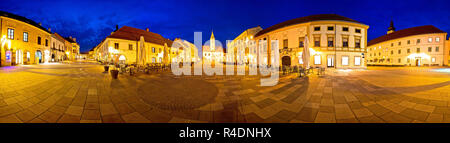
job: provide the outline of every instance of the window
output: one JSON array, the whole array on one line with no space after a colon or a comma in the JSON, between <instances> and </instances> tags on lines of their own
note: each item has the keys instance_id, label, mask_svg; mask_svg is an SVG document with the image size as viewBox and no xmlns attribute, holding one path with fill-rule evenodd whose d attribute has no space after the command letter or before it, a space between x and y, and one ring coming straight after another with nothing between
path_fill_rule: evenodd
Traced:
<instances>
[{"instance_id":1,"label":"window","mask_svg":"<svg viewBox=\"0 0 450 143\"><path fill-rule=\"evenodd\" d=\"M392 49L391 51L391 55L395 54L394 53Z\"/></svg>"},{"instance_id":2,"label":"window","mask_svg":"<svg viewBox=\"0 0 450 143\"><path fill-rule=\"evenodd\" d=\"M316 65L320 65L321 63L321 56L319 55L314 55L314 64Z\"/></svg>"},{"instance_id":3,"label":"window","mask_svg":"<svg viewBox=\"0 0 450 143\"><path fill-rule=\"evenodd\" d=\"M398 42L399 47L401 44L401 42Z\"/></svg>"},{"instance_id":4,"label":"window","mask_svg":"<svg viewBox=\"0 0 450 143\"><path fill-rule=\"evenodd\" d=\"M420 48L417 48L417 53L421 52L420 51Z\"/></svg>"},{"instance_id":5,"label":"window","mask_svg":"<svg viewBox=\"0 0 450 143\"><path fill-rule=\"evenodd\" d=\"M359 29L355 29L355 33L361 33L361 30Z\"/></svg>"},{"instance_id":6,"label":"window","mask_svg":"<svg viewBox=\"0 0 450 143\"><path fill-rule=\"evenodd\" d=\"M394 43L391 43L391 47L395 46L394 45Z\"/></svg>"},{"instance_id":7,"label":"window","mask_svg":"<svg viewBox=\"0 0 450 143\"><path fill-rule=\"evenodd\" d=\"M8 28L8 33L6 34L8 34L7 38L13 40L14 40L14 29L12 29Z\"/></svg>"},{"instance_id":8,"label":"window","mask_svg":"<svg viewBox=\"0 0 450 143\"><path fill-rule=\"evenodd\" d=\"M334 47L334 38L332 37L328 37L328 47Z\"/></svg>"},{"instance_id":9,"label":"window","mask_svg":"<svg viewBox=\"0 0 450 143\"><path fill-rule=\"evenodd\" d=\"M23 34L23 40L24 42L28 42L28 34L29 33L25 32Z\"/></svg>"},{"instance_id":10,"label":"window","mask_svg":"<svg viewBox=\"0 0 450 143\"><path fill-rule=\"evenodd\" d=\"M314 31L320 31L320 27L314 27Z\"/></svg>"},{"instance_id":11,"label":"window","mask_svg":"<svg viewBox=\"0 0 450 143\"><path fill-rule=\"evenodd\" d=\"M409 45L410 44L410 40L407 40L407 44Z\"/></svg>"},{"instance_id":12,"label":"window","mask_svg":"<svg viewBox=\"0 0 450 143\"><path fill-rule=\"evenodd\" d=\"M41 37L38 36L37 41L38 45L41 45Z\"/></svg>"},{"instance_id":13,"label":"window","mask_svg":"<svg viewBox=\"0 0 450 143\"><path fill-rule=\"evenodd\" d=\"M153 46L152 48L152 52L155 53L156 51L154 50L156 50Z\"/></svg>"},{"instance_id":14,"label":"window","mask_svg":"<svg viewBox=\"0 0 450 143\"><path fill-rule=\"evenodd\" d=\"M401 49L399 49L398 52L398 54L401 54Z\"/></svg>"},{"instance_id":15,"label":"window","mask_svg":"<svg viewBox=\"0 0 450 143\"><path fill-rule=\"evenodd\" d=\"M410 49L407 49L407 53L410 53Z\"/></svg>"},{"instance_id":16,"label":"window","mask_svg":"<svg viewBox=\"0 0 450 143\"><path fill-rule=\"evenodd\" d=\"M432 47L428 47L428 52L432 52Z\"/></svg>"},{"instance_id":17,"label":"window","mask_svg":"<svg viewBox=\"0 0 450 143\"><path fill-rule=\"evenodd\" d=\"M439 52L439 47L436 47L435 50L435 52Z\"/></svg>"},{"instance_id":18,"label":"window","mask_svg":"<svg viewBox=\"0 0 450 143\"><path fill-rule=\"evenodd\" d=\"M360 48L362 46L360 45L361 39L357 38L356 40L355 38L355 48Z\"/></svg>"},{"instance_id":19,"label":"window","mask_svg":"<svg viewBox=\"0 0 450 143\"><path fill-rule=\"evenodd\" d=\"M361 57L357 56L356 55L354 62L355 67L356 66L360 66L361 64Z\"/></svg>"},{"instance_id":20,"label":"window","mask_svg":"<svg viewBox=\"0 0 450 143\"><path fill-rule=\"evenodd\" d=\"M401 59L399 57L398 62L399 63L401 63Z\"/></svg>"},{"instance_id":21,"label":"window","mask_svg":"<svg viewBox=\"0 0 450 143\"><path fill-rule=\"evenodd\" d=\"M344 37L343 40L343 47L348 47L348 37Z\"/></svg>"},{"instance_id":22,"label":"window","mask_svg":"<svg viewBox=\"0 0 450 143\"><path fill-rule=\"evenodd\" d=\"M440 38L438 37L437 36L435 41L437 42L440 42Z\"/></svg>"},{"instance_id":23,"label":"window","mask_svg":"<svg viewBox=\"0 0 450 143\"><path fill-rule=\"evenodd\" d=\"M284 39L283 42L283 48L286 49L288 48L288 39Z\"/></svg>"},{"instance_id":24,"label":"window","mask_svg":"<svg viewBox=\"0 0 450 143\"><path fill-rule=\"evenodd\" d=\"M348 63L349 61L348 60L348 56L343 56L342 59L342 65L346 66L350 63Z\"/></svg>"},{"instance_id":25,"label":"window","mask_svg":"<svg viewBox=\"0 0 450 143\"><path fill-rule=\"evenodd\" d=\"M410 63L410 59L408 57L407 59L407 63Z\"/></svg>"},{"instance_id":26,"label":"window","mask_svg":"<svg viewBox=\"0 0 450 143\"><path fill-rule=\"evenodd\" d=\"M156 63L156 58L153 57L152 59L152 63Z\"/></svg>"},{"instance_id":27,"label":"window","mask_svg":"<svg viewBox=\"0 0 450 143\"><path fill-rule=\"evenodd\" d=\"M434 63L436 62L436 58L434 57L430 60Z\"/></svg>"},{"instance_id":28,"label":"window","mask_svg":"<svg viewBox=\"0 0 450 143\"><path fill-rule=\"evenodd\" d=\"M45 46L48 46L48 39L45 39Z\"/></svg>"},{"instance_id":29,"label":"window","mask_svg":"<svg viewBox=\"0 0 450 143\"><path fill-rule=\"evenodd\" d=\"M431 38L428 38L428 42L431 43L433 39L434 38L429 37Z\"/></svg>"},{"instance_id":30,"label":"window","mask_svg":"<svg viewBox=\"0 0 450 143\"><path fill-rule=\"evenodd\" d=\"M327 30L328 28L328 31L333 31L334 29L334 27L332 26L328 26Z\"/></svg>"},{"instance_id":31,"label":"window","mask_svg":"<svg viewBox=\"0 0 450 143\"><path fill-rule=\"evenodd\" d=\"M342 31L347 31L348 33L349 29L348 27L347 27L343 27Z\"/></svg>"},{"instance_id":32,"label":"window","mask_svg":"<svg viewBox=\"0 0 450 143\"><path fill-rule=\"evenodd\" d=\"M320 47L320 37L314 37L314 46L316 47Z\"/></svg>"},{"instance_id":33,"label":"window","mask_svg":"<svg viewBox=\"0 0 450 143\"><path fill-rule=\"evenodd\" d=\"M119 43L114 43L114 47L115 49L119 49Z\"/></svg>"},{"instance_id":34,"label":"window","mask_svg":"<svg viewBox=\"0 0 450 143\"><path fill-rule=\"evenodd\" d=\"M304 47L304 39L305 38L301 37L299 39L299 47Z\"/></svg>"},{"instance_id":35,"label":"window","mask_svg":"<svg viewBox=\"0 0 450 143\"><path fill-rule=\"evenodd\" d=\"M129 44L129 50L133 50L133 44Z\"/></svg>"},{"instance_id":36,"label":"window","mask_svg":"<svg viewBox=\"0 0 450 143\"><path fill-rule=\"evenodd\" d=\"M417 40L416 44L418 44L422 41L419 39L418 39Z\"/></svg>"},{"instance_id":37,"label":"window","mask_svg":"<svg viewBox=\"0 0 450 143\"><path fill-rule=\"evenodd\" d=\"M157 53L161 53L162 49L161 51L161 48L159 48L159 52ZM178 55L178 50L177 53Z\"/></svg>"}]
</instances>

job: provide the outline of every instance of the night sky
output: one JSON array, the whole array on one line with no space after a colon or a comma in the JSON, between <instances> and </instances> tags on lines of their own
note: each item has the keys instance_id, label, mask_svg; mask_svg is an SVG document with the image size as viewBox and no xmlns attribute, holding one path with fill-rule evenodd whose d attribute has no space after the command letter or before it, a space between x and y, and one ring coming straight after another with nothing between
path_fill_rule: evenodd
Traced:
<instances>
[{"instance_id":1,"label":"night sky","mask_svg":"<svg viewBox=\"0 0 450 143\"><path fill-rule=\"evenodd\" d=\"M142 29L148 28L152 31L172 40L178 37L193 42L194 32L198 31L203 32L203 42L209 39L211 30L214 30L215 37L223 43L227 40L232 40L246 29L260 25L264 28L291 19L316 14L334 13L360 21L370 26L368 36L369 40L385 34L390 21L393 20L397 30L424 25L433 25L446 32L450 33L450 1L446 0L439 1L421 0L396 1L386 0L354 1L338 0L328 1L324 0L292 1L283 0L265 1L260 0L250 1L231 0L199 1L182 0L178 1L156 0L149 1L137 0L79 1L80 0L67 1L61 0L57 1L17 0L0 0L0 10L20 15L41 23L46 28L51 28L53 32L57 32L64 36L71 36L76 37L81 46L81 51L89 50L100 42L114 30L116 24L120 27L125 25Z\"/></svg>"}]
</instances>

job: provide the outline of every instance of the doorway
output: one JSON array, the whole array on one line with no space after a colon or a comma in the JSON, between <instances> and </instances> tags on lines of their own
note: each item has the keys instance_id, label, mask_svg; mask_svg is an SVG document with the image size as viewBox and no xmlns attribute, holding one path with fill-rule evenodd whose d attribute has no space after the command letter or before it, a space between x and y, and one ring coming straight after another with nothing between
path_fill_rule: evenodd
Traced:
<instances>
[{"instance_id":1,"label":"doorway","mask_svg":"<svg viewBox=\"0 0 450 143\"><path fill-rule=\"evenodd\" d=\"M334 67L334 57L332 56L328 56L327 59L327 67Z\"/></svg>"},{"instance_id":2,"label":"doorway","mask_svg":"<svg viewBox=\"0 0 450 143\"><path fill-rule=\"evenodd\" d=\"M37 50L39 51L36 51L36 56L38 60L38 63L42 63L43 62L42 58L42 54L41 51Z\"/></svg>"},{"instance_id":3,"label":"doorway","mask_svg":"<svg viewBox=\"0 0 450 143\"><path fill-rule=\"evenodd\" d=\"M289 56L286 56L282 57L282 65L285 66L290 66L291 64L291 58Z\"/></svg>"},{"instance_id":4,"label":"doorway","mask_svg":"<svg viewBox=\"0 0 450 143\"><path fill-rule=\"evenodd\" d=\"M421 65L421 61L420 58L416 58L415 64L416 66L420 66Z\"/></svg>"}]
</instances>

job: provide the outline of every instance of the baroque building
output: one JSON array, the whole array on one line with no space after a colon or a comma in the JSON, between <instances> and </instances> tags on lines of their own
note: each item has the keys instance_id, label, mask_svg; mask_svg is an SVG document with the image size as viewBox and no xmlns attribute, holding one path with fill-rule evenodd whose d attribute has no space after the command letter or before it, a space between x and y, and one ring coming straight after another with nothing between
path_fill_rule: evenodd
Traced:
<instances>
[{"instance_id":1,"label":"baroque building","mask_svg":"<svg viewBox=\"0 0 450 143\"><path fill-rule=\"evenodd\" d=\"M366 52L367 38L367 31L369 26L355 20L342 16L334 14L321 14L297 18L274 25L258 32L254 37L257 49L262 50L262 53L257 56L262 60L261 63L270 65L275 60L272 58L273 54L271 52L275 45L279 47L280 65L285 66L302 66L303 62L302 57L303 48L310 48L310 67L316 67L337 68L344 69L351 68L360 69L366 68L366 65L364 61L364 53ZM249 54L258 54L257 50L251 50Z\"/></svg>"},{"instance_id":2,"label":"baroque building","mask_svg":"<svg viewBox=\"0 0 450 143\"><path fill-rule=\"evenodd\" d=\"M442 66L448 64L448 43L446 46L446 41L447 33L431 25L414 27L396 31L391 21L391 25L388 29L387 34L369 41L368 46L367 60L369 65L394 66Z\"/></svg>"},{"instance_id":3,"label":"baroque building","mask_svg":"<svg viewBox=\"0 0 450 143\"><path fill-rule=\"evenodd\" d=\"M24 64L36 64L48 62L50 58L50 46L51 34L49 29L45 29L42 25L24 17L16 15L11 13L0 11L0 33L1 37L0 46L0 66L8 66Z\"/></svg>"}]
</instances>

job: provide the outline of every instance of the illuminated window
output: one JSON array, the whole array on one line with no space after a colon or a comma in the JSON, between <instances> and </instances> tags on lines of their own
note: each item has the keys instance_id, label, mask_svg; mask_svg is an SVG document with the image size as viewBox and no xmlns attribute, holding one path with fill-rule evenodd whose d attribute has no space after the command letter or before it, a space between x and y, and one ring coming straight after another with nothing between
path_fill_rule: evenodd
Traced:
<instances>
[{"instance_id":1,"label":"illuminated window","mask_svg":"<svg viewBox=\"0 0 450 143\"><path fill-rule=\"evenodd\" d=\"M156 63L156 58L153 57L152 59L152 63Z\"/></svg>"},{"instance_id":2,"label":"illuminated window","mask_svg":"<svg viewBox=\"0 0 450 143\"><path fill-rule=\"evenodd\" d=\"M320 65L321 63L321 56L319 55L314 55L314 64L316 65Z\"/></svg>"},{"instance_id":3,"label":"illuminated window","mask_svg":"<svg viewBox=\"0 0 450 143\"><path fill-rule=\"evenodd\" d=\"M431 43L433 39L434 38L428 38L428 42Z\"/></svg>"},{"instance_id":4,"label":"illuminated window","mask_svg":"<svg viewBox=\"0 0 450 143\"><path fill-rule=\"evenodd\" d=\"M152 48L152 52L155 53L156 51L156 50L153 46Z\"/></svg>"},{"instance_id":5,"label":"illuminated window","mask_svg":"<svg viewBox=\"0 0 450 143\"><path fill-rule=\"evenodd\" d=\"M298 56L299 62L299 64L303 64L302 53L303 52L298 53L301 54Z\"/></svg>"},{"instance_id":6,"label":"illuminated window","mask_svg":"<svg viewBox=\"0 0 450 143\"><path fill-rule=\"evenodd\" d=\"M434 57L430 60L434 63L436 62L436 58Z\"/></svg>"},{"instance_id":7,"label":"illuminated window","mask_svg":"<svg viewBox=\"0 0 450 143\"><path fill-rule=\"evenodd\" d=\"M440 42L440 38L438 37L436 37L436 42Z\"/></svg>"},{"instance_id":8,"label":"illuminated window","mask_svg":"<svg viewBox=\"0 0 450 143\"><path fill-rule=\"evenodd\" d=\"M357 56L355 58L354 65L357 66L361 65L361 57Z\"/></svg>"},{"instance_id":9,"label":"illuminated window","mask_svg":"<svg viewBox=\"0 0 450 143\"><path fill-rule=\"evenodd\" d=\"M23 40L24 42L28 42L28 34L29 33L25 32L23 34Z\"/></svg>"},{"instance_id":10,"label":"illuminated window","mask_svg":"<svg viewBox=\"0 0 450 143\"><path fill-rule=\"evenodd\" d=\"M14 40L14 29L12 29L8 28L7 38L13 40Z\"/></svg>"},{"instance_id":11,"label":"illuminated window","mask_svg":"<svg viewBox=\"0 0 450 143\"><path fill-rule=\"evenodd\" d=\"M342 59L342 65L346 66L350 63L349 62L348 60L349 60L348 57L349 56L343 56Z\"/></svg>"},{"instance_id":12,"label":"illuminated window","mask_svg":"<svg viewBox=\"0 0 450 143\"><path fill-rule=\"evenodd\" d=\"M288 48L288 39L284 39L286 40L283 40L283 48L286 49Z\"/></svg>"}]
</instances>

